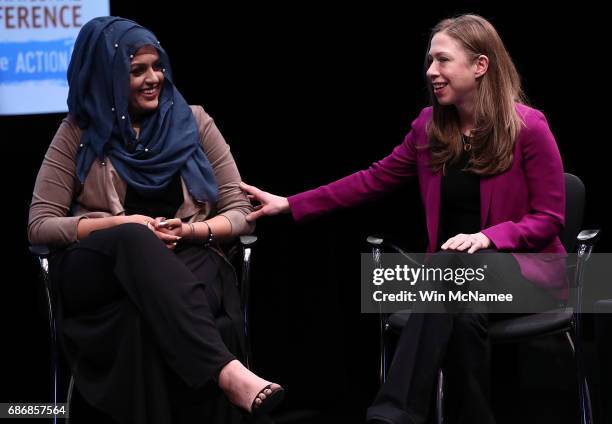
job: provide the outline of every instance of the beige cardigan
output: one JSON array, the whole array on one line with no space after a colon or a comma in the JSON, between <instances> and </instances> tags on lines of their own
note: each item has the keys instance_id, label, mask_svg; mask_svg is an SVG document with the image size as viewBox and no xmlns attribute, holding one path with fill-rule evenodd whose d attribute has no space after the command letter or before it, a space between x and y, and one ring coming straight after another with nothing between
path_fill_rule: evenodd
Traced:
<instances>
[{"instance_id":1,"label":"beige cardigan","mask_svg":"<svg viewBox=\"0 0 612 424\"><path fill-rule=\"evenodd\" d=\"M124 202L126 194L126 184L117 173L109 158L94 162L83 184L80 183L76 175L76 155L79 147L81 132L75 120L69 114L62 122L47 151L37 177L30 209L28 225L28 235L30 243L35 244L66 245L77 241L77 226L80 219L124 215ZM245 216L253 210L249 201L238 185L241 178L228 146L213 120L201 106L191 106L199 131L202 146L213 168L219 190L218 200L215 205L195 203L182 181L184 201L176 213L176 217L192 222L201 221L216 215L224 216L230 222L233 236L252 232L255 226L246 222Z\"/></svg>"}]
</instances>

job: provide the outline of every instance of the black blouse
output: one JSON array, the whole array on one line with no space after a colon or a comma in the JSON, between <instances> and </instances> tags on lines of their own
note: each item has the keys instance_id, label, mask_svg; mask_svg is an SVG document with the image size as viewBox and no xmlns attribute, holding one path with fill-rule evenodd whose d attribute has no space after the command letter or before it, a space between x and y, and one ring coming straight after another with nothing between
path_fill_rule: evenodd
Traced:
<instances>
[{"instance_id":1,"label":"black blouse","mask_svg":"<svg viewBox=\"0 0 612 424\"><path fill-rule=\"evenodd\" d=\"M480 177L470 172L462 171L467 167L470 156L469 152L463 151L461 157L455 163L447 163L445 167L445 173L442 178L441 187L440 212L438 248L450 238L460 233L471 234L481 231L480 216Z\"/></svg>"},{"instance_id":2,"label":"black blouse","mask_svg":"<svg viewBox=\"0 0 612 424\"><path fill-rule=\"evenodd\" d=\"M184 200L180 176L180 173L176 173L173 177L169 184L161 193L154 197L150 198L143 196L128 185L126 195L124 207L126 215L139 214L145 215L153 218L160 217L173 218Z\"/></svg>"}]
</instances>

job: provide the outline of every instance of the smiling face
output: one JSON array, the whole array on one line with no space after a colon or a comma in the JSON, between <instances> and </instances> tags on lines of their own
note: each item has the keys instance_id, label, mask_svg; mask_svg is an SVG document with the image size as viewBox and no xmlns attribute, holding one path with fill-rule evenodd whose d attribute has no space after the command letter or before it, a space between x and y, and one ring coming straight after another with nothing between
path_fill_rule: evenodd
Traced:
<instances>
[{"instance_id":1,"label":"smiling face","mask_svg":"<svg viewBox=\"0 0 612 424\"><path fill-rule=\"evenodd\" d=\"M153 46L147 45L141 48L135 53L130 65L130 94L129 107L130 115L134 121L138 121L141 115L154 111L159 106L159 97L164 81L164 75L157 50Z\"/></svg>"},{"instance_id":2,"label":"smiling face","mask_svg":"<svg viewBox=\"0 0 612 424\"><path fill-rule=\"evenodd\" d=\"M432 38L428 55L430 65L426 73L427 78L432 85L433 92L438 102L442 105L454 105L461 108L473 103L478 85L478 78L485 74L488 61L485 56L471 57L459 42L444 32L438 32Z\"/></svg>"}]
</instances>

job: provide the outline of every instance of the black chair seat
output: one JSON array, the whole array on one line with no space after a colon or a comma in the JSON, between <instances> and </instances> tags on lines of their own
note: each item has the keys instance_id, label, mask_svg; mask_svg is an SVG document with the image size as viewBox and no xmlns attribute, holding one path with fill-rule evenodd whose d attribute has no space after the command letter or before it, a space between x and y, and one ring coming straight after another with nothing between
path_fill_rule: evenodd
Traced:
<instances>
[{"instance_id":1,"label":"black chair seat","mask_svg":"<svg viewBox=\"0 0 612 424\"><path fill-rule=\"evenodd\" d=\"M515 341L522 339L530 339L536 337L541 337L564 332L570 330L573 316L573 308L562 308L555 310L513 318L503 320L492 323L489 328L489 334L492 340L496 342Z\"/></svg>"},{"instance_id":2,"label":"black chair seat","mask_svg":"<svg viewBox=\"0 0 612 424\"><path fill-rule=\"evenodd\" d=\"M46 258L50 255L50 250L48 246L44 245L30 245L29 248L30 252L34 255L41 258Z\"/></svg>"}]
</instances>

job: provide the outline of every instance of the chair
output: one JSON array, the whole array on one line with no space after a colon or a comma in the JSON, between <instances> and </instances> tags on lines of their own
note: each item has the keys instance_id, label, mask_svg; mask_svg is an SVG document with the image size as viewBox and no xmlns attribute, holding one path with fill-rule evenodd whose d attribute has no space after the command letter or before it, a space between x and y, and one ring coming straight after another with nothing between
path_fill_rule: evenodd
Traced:
<instances>
[{"instance_id":1,"label":"chair","mask_svg":"<svg viewBox=\"0 0 612 424\"><path fill-rule=\"evenodd\" d=\"M68 387L63 391L61 373L61 355L57 340L58 332L56 317L56 309L50 284L49 267L49 258L51 251L47 246L33 245L29 247L31 253L37 257L40 267L41 278L43 282L48 317L51 342L51 395L54 406L61 402L61 392L65 393L65 398L69 415L74 386L74 378L71 374ZM238 282L244 321L244 334L246 343L245 366L250 369L252 365L250 334L249 327L249 304L251 259L253 247L257 240L257 235L245 235L239 237L239 242L229 246L227 250L228 258L233 262L240 252L241 271L239 282ZM226 321L218 320L217 324L221 326L227 324ZM53 423L57 422L58 418L54 416ZM68 417L65 423L69 423Z\"/></svg>"},{"instance_id":2,"label":"chair","mask_svg":"<svg viewBox=\"0 0 612 424\"><path fill-rule=\"evenodd\" d=\"M499 321L491 324L489 328L489 335L493 343L517 342L564 333L576 361L576 370L578 378L581 424L592 424L592 413L588 385L585 374L582 348L580 343L581 317L581 306L584 270L600 234L600 230L581 230L585 200L585 189L581 179L566 172L565 176L566 192L566 220L565 227L560 235L560 239L567 252L577 252L577 262L567 268L571 274L570 283L577 293L577 304L576 309L569 307ZM380 351L379 364L379 377L382 385L385 381L387 372L387 350L389 333L398 334L409 319L410 309L392 314L379 313L379 347ZM375 267L381 268L381 255L384 247L389 247L395 252L400 253L412 260L409 254L394 245L385 242L383 238L370 236L367 240L372 252ZM436 416L438 424L443 424L443 398L444 376L442 370L439 370L436 394Z\"/></svg>"}]
</instances>

